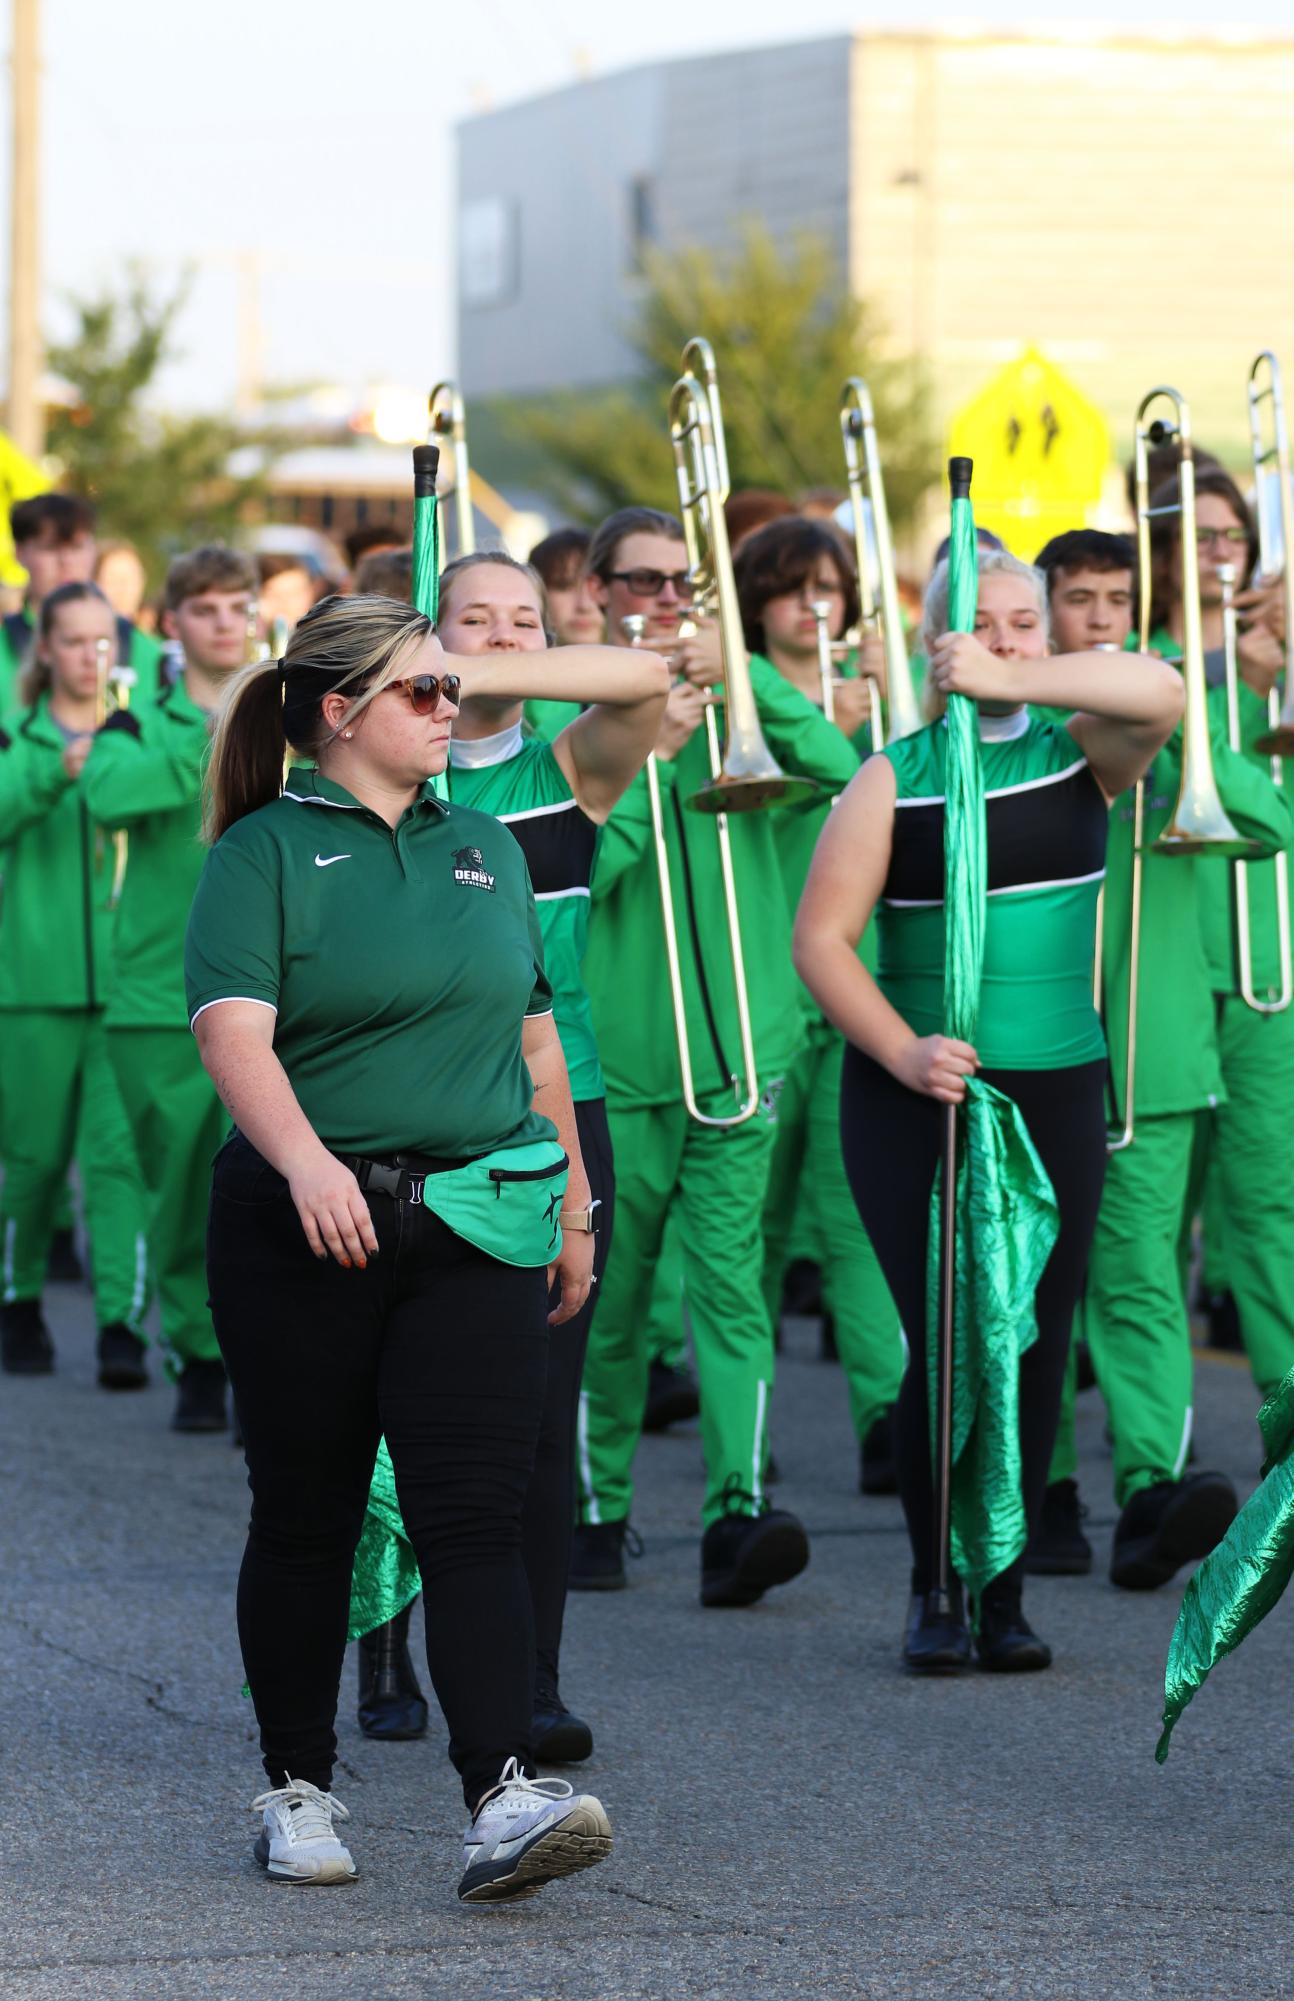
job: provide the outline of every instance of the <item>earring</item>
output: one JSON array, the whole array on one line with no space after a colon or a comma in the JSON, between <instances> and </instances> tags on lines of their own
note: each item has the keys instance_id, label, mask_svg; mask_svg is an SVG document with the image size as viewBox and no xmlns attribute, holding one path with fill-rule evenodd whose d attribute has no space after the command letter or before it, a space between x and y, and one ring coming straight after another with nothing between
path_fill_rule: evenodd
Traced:
<instances>
[{"instance_id":1,"label":"earring","mask_svg":"<svg viewBox=\"0 0 1294 2001\"><path fill-rule=\"evenodd\" d=\"M343 739L348 740L353 739L354 731L351 729L345 729L342 733Z\"/></svg>"}]
</instances>

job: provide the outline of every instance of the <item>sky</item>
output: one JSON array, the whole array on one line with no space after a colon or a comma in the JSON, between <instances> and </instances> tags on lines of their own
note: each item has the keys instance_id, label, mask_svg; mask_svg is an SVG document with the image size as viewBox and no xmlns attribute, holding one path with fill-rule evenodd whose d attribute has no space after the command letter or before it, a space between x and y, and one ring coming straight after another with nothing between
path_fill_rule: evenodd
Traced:
<instances>
[{"instance_id":1,"label":"sky","mask_svg":"<svg viewBox=\"0 0 1294 2001\"><path fill-rule=\"evenodd\" d=\"M1029 8L899 0L799 0L794 11L760 0L660 0L634 11L588 0L383 0L366 7L326 0L221 0L217 8L176 7L175 0L42 0L42 209L45 324L55 338L68 324L68 299L119 286L127 262L139 261L162 287L195 274L180 329L181 355L164 377L165 400L192 409L230 405L239 376L241 283L244 362L255 357L266 381L428 384L453 368L453 132L475 110L646 61L787 39L789 18L797 40L874 26L1021 26L1066 30L1076 23L1073 0L1033 0ZM1215 0L1126 0L1119 28L1218 32ZM1240 21L1257 32L1291 33L1288 0L1240 0ZM8 157L0 165L0 217L8 214Z\"/></svg>"}]
</instances>

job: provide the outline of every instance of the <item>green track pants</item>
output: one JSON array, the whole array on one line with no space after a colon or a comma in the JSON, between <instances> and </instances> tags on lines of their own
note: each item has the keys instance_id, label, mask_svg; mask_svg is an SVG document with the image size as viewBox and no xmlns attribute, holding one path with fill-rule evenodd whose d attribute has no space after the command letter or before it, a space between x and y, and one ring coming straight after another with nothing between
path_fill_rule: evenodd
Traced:
<instances>
[{"instance_id":1,"label":"green track pants","mask_svg":"<svg viewBox=\"0 0 1294 2001\"><path fill-rule=\"evenodd\" d=\"M0 1104L3 1108L4 1185L0 1200L0 1242L3 1246L3 1295L6 1302L40 1298L50 1239L64 1205L69 1161L76 1157L92 1254L96 1318L100 1327L122 1322L139 1334L149 1295L145 1240L145 1199L126 1116L109 1059L102 1015L94 1010L10 1010L0 1015Z\"/></svg>"},{"instance_id":2,"label":"green track pants","mask_svg":"<svg viewBox=\"0 0 1294 2001\"><path fill-rule=\"evenodd\" d=\"M1236 1302L1241 1330L1256 1385L1265 1397L1294 1365L1294 1115L1290 1112L1294 1085L1294 1008L1269 1017L1257 1014L1235 995L1221 1001L1219 1044L1227 1101L1213 1111L1197 1140L1192 1193L1204 1203L1206 1238L1205 1265L1211 1287L1225 1280ZM1207 1233L1222 1231L1222 1255L1209 1256Z\"/></svg>"},{"instance_id":3,"label":"green track pants","mask_svg":"<svg viewBox=\"0 0 1294 2001\"><path fill-rule=\"evenodd\" d=\"M853 1428L860 1442L877 1419L896 1401L905 1364L903 1338L898 1313L852 1198L844 1171L839 1122L840 1087L844 1048L842 1037L825 1023L813 1026L808 1043L789 1067L778 1101L776 1135L764 1217L764 1293L771 1329L777 1326L786 1267L792 1256L798 1216L803 1216L805 1191L812 1190L812 1212L818 1225L824 1308L833 1317L838 1352L845 1375Z\"/></svg>"},{"instance_id":4,"label":"green track pants","mask_svg":"<svg viewBox=\"0 0 1294 2001\"><path fill-rule=\"evenodd\" d=\"M686 1362L688 1317L682 1253L676 1220L672 1217L667 1221L653 1285L649 1315L648 1361L661 1363L670 1368L682 1368Z\"/></svg>"},{"instance_id":5,"label":"green track pants","mask_svg":"<svg viewBox=\"0 0 1294 2001\"><path fill-rule=\"evenodd\" d=\"M744 1125L725 1131L703 1128L679 1106L618 1111L608 1106L616 1164L616 1230L591 1333L580 1398L577 1455L582 1520L594 1523L628 1518L632 1496L631 1469L640 1433L647 1384L652 1290L668 1216L677 1217L701 1397L701 1429L706 1475L703 1521L707 1526L729 1509L753 1513L762 1507L774 1354L762 1289L762 1216L774 1135L773 1123L762 1111Z\"/></svg>"},{"instance_id":6,"label":"green track pants","mask_svg":"<svg viewBox=\"0 0 1294 2001\"><path fill-rule=\"evenodd\" d=\"M189 1361L220 1358L210 1314L205 1264L205 1238L212 1163L229 1123L200 1060L196 1043L187 1028L110 1028L106 1039L133 1137L146 1193L149 1257L158 1290L163 1344L173 1373Z\"/></svg>"},{"instance_id":7,"label":"green track pants","mask_svg":"<svg viewBox=\"0 0 1294 2001\"><path fill-rule=\"evenodd\" d=\"M1186 1462L1193 1414L1193 1363L1183 1275L1182 1242L1190 1208L1191 1167L1198 1129L1210 1114L1204 1111L1138 1118L1133 1145L1110 1156L1078 1323L1087 1340L1113 1434L1115 1499L1121 1508L1135 1492L1156 1482L1181 1478Z\"/></svg>"}]
</instances>

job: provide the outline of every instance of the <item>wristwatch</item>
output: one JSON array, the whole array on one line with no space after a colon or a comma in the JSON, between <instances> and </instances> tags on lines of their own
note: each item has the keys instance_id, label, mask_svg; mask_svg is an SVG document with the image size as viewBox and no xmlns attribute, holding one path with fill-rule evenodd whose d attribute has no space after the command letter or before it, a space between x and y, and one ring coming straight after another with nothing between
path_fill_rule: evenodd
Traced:
<instances>
[{"instance_id":1,"label":"wristwatch","mask_svg":"<svg viewBox=\"0 0 1294 2001\"><path fill-rule=\"evenodd\" d=\"M594 1212L602 1206L600 1199L593 1199L583 1208L560 1211L559 1221L562 1229L588 1233L594 1233L597 1227Z\"/></svg>"}]
</instances>

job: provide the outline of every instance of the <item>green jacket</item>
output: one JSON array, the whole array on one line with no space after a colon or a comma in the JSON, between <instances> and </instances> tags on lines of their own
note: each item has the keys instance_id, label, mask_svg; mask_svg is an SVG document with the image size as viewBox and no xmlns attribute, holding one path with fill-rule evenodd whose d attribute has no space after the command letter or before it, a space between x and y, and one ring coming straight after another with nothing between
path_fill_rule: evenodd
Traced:
<instances>
[{"instance_id":1,"label":"green jacket","mask_svg":"<svg viewBox=\"0 0 1294 2001\"><path fill-rule=\"evenodd\" d=\"M1234 863L1203 857L1199 869L1200 917L1214 993L1239 993L1239 978L1235 922L1236 896ZM1274 998L1279 989L1279 967L1275 863L1267 859L1246 865L1254 989L1259 998ZM1241 737L1245 759L1269 780L1272 760L1252 748L1255 739L1268 729L1267 703L1242 682L1238 690ZM1294 760L1282 760L1287 789L1294 780Z\"/></svg>"},{"instance_id":2,"label":"green jacket","mask_svg":"<svg viewBox=\"0 0 1294 2001\"><path fill-rule=\"evenodd\" d=\"M111 1027L188 1027L182 954L188 915L206 852L200 837L202 781L210 743L208 715L191 701L181 681L165 689L150 703L115 713L98 734L82 779L93 820L108 831L126 830L129 845L124 887L117 919L106 1019Z\"/></svg>"},{"instance_id":3,"label":"green jacket","mask_svg":"<svg viewBox=\"0 0 1294 2001\"><path fill-rule=\"evenodd\" d=\"M8 717L19 701L18 681L27 659L34 622L26 609L16 616L27 626L28 639L21 647L15 644L15 623L11 621L0 622L0 717ZM131 693L132 702L147 703L155 699L158 689L162 646L158 641L127 620L118 620L119 628L129 628L128 662L138 679Z\"/></svg>"},{"instance_id":4,"label":"green jacket","mask_svg":"<svg viewBox=\"0 0 1294 2001\"><path fill-rule=\"evenodd\" d=\"M625 1109L677 1103L681 1089L646 777L640 774L613 812L603 831L594 872L589 943L583 966L610 1100ZM713 817L688 810L683 803L710 776L706 731L702 727L674 760L658 766L695 1083L699 1097L734 1103L730 1076L742 1068L716 828ZM727 817L760 1082L776 1083L804 1039L803 995L790 960L790 917L774 826L780 809ZM763 659L753 658L750 673L769 749L784 769L816 779L830 795L842 789L857 768L857 755L841 734ZM709 1011L697 976L700 961Z\"/></svg>"},{"instance_id":5,"label":"green jacket","mask_svg":"<svg viewBox=\"0 0 1294 2001\"><path fill-rule=\"evenodd\" d=\"M0 729L0 863L4 884L0 915L0 1009L96 1009L103 1006L108 978L113 847L90 821L83 784L69 779L63 764L65 738L48 713L48 697Z\"/></svg>"},{"instance_id":6,"label":"green jacket","mask_svg":"<svg viewBox=\"0 0 1294 2001\"><path fill-rule=\"evenodd\" d=\"M1217 1042L1214 985L1201 920L1202 888L1210 872L1226 867L1212 858L1155 854L1152 844L1167 824L1178 794L1181 769L1181 730L1156 757L1146 780L1135 1106L1138 1114L1157 1115L1201 1109L1224 1099ZM1126 1058L1134 794L1130 791L1117 798L1111 812L1106 880L1103 953L1104 1019L1110 1054L1116 1110L1121 1117ZM1286 846L1294 835L1294 821L1288 800L1251 760L1230 751L1226 738L1225 691L1209 691L1212 756L1221 800L1240 833L1260 841L1269 855Z\"/></svg>"}]
</instances>

